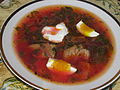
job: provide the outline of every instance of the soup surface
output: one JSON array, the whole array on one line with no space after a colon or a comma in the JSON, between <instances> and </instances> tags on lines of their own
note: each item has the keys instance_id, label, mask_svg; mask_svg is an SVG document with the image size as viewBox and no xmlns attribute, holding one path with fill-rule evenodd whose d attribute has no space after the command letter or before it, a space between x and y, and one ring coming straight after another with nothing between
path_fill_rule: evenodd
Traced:
<instances>
[{"instance_id":1,"label":"soup surface","mask_svg":"<svg viewBox=\"0 0 120 90\"><path fill-rule=\"evenodd\" d=\"M109 29L105 23L99 18L90 12L86 10L79 8L71 6L64 6L60 5L58 6L49 6L38 9L31 12L22 18L15 28L13 35L13 40L14 48L21 61L22 61L27 68L40 77L47 80L60 83L64 83L68 84L77 83L88 81L96 77L97 77L106 70L112 60L113 53L114 47L113 49L112 35ZM84 22L83 26L88 35L87 37L84 30L82 34L76 26L79 21ZM98 33L99 35L94 36L89 36L90 30L87 29L91 29ZM60 32L63 34L58 34L58 32Z\"/></svg>"}]
</instances>

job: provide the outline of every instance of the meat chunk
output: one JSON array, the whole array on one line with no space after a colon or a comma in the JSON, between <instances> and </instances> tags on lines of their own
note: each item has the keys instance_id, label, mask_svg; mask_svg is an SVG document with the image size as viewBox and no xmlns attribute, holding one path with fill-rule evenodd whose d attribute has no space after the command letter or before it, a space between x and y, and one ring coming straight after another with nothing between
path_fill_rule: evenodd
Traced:
<instances>
[{"instance_id":1,"label":"meat chunk","mask_svg":"<svg viewBox=\"0 0 120 90\"><path fill-rule=\"evenodd\" d=\"M46 43L42 43L38 44L33 44L28 47L34 50L32 51L36 50L34 51L38 50L43 51L39 53L41 53L45 56L46 56L50 58L54 58L55 54L55 51L52 49L56 46L54 44Z\"/></svg>"},{"instance_id":2,"label":"meat chunk","mask_svg":"<svg viewBox=\"0 0 120 90\"><path fill-rule=\"evenodd\" d=\"M66 58L72 56L78 56L84 59L89 59L90 55L90 54L89 50L85 49L84 49L82 45L75 45L65 50L64 51L63 57L64 56Z\"/></svg>"},{"instance_id":3,"label":"meat chunk","mask_svg":"<svg viewBox=\"0 0 120 90\"><path fill-rule=\"evenodd\" d=\"M55 54L55 51L52 49L56 46L53 44L46 43L42 43L40 44L40 48L44 53L44 55L50 58L54 58Z\"/></svg>"}]
</instances>

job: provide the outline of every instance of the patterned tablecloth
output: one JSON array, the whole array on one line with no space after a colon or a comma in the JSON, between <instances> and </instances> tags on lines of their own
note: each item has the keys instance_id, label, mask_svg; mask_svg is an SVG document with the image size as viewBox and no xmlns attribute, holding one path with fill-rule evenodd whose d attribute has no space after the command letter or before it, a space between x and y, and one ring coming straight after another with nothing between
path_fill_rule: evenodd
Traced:
<instances>
[{"instance_id":1,"label":"patterned tablecloth","mask_svg":"<svg viewBox=\"0 0 120 90\"><path fill-rule=\"evenodd\" d=\"M18 79L13 75L10 72L6 67L2 61L1 57L0 60L0 90L33 90L33 88L27 85ZM11 13L22 5L31 1L33 0L3 0L5 1L1 0L0 1L1 2L3 3L0 3L0 27L1 27L3 23L6 19ZM96 4L100 6L110 12L113 16L117 18L120 23L120 0L86 0L88 1ZM120 90L120 79L118 80L114 83L105 89L103 90Z\"/></svg>"}]
</instances>

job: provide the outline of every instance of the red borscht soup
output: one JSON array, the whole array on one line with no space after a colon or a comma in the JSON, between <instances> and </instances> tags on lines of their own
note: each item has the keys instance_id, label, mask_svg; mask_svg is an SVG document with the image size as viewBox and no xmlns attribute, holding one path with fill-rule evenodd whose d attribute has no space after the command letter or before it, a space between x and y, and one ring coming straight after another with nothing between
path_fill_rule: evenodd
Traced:
<instances>
[{"instance_id":1,"label":"red borscht soup","mask_svg":"<svg viewBox=\"0 0 120 90\"><path fill-rule=\"evenodd\" d=\"M110 64L112 60L114 48L113 41L113 37L111 33L109 28L107 26L102 20L92 13L86 10L79 8L71 6L65 6L60 5L56 6L49 6L38 9L33 11L29 13L21 19L21 20L16 26L13 35L13 42L15 51L21 62L32 72L41 78L45 80L48 80L52 82L68 84L74 84L93 80L94 78L98 77L103 74L110 65Z\"/></svg>"}]
</instances>

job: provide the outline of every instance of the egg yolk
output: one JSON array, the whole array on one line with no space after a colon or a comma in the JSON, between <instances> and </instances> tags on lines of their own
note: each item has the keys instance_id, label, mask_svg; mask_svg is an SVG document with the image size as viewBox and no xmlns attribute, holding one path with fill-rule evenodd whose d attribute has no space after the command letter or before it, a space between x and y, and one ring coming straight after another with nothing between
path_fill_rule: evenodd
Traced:
<instances>
[{"instance_id":1,"label":"egg yolk","mask_svg":"<svg viewBox=\"0 0 120 90\"><path fill-rule=\"evenodd\" d=\"M53 69L60 71L69 71L71 66L70 64L62 60L56 60L58 61L54 61L54 63L52 65Z\"/></svg>"},{"instance_id":2,"label":"egg yolk","mask_svg":"<svg viewBox=\"0 0 120 90\"><path fill-rule=\"evenodd\" d=\"M82 23L79 29L81 29L85 32L83 33L89 34L89 33L94 31L94 30L86 25L87 24Z\"/></svg>"}]
</instances>

